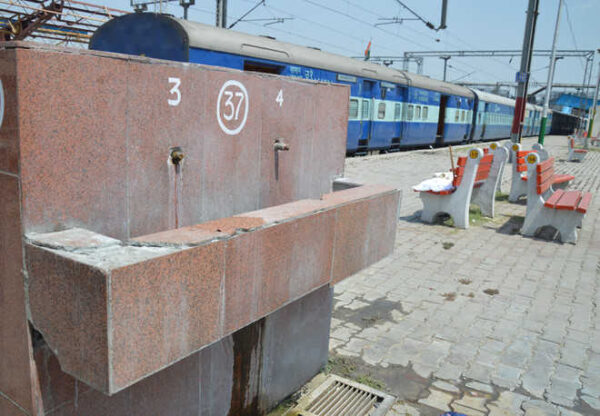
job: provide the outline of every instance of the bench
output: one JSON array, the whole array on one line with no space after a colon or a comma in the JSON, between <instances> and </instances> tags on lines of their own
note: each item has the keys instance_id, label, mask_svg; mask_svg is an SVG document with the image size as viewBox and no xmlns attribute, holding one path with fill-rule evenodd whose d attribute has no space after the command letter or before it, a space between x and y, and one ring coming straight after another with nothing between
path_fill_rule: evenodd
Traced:
<instances>
[{"instance_id":1,"label":"bench","mask_svg":"<svg viewBox=\"0 0 600 416\"><path fill-rule=\"evenodd\" d=\"M537 153L541 162L549 159L549 155L546 149L539 143L535 143L530 151L526 151L522 150L521 144L515 143L512 146L511 152L515 161L512 166L512 172L511 185L508 200L511 202L517 202L520 197L527 195L527 178L528 180L526 158L530 153ZM575 178L571 175L563 175L555 174L552 179L552 191L558 188L565 189L571 181Z\"/></svg>"},{"instance_id":2,"label":"bench","mask_svg":"<svg viewBox=\"0 0 600 416\"><path fill-rule=\"evenodd\" d=\"M484 155L484 151L480 149L474 148L469 151L469 157L458 157L457 167L454 170L453 175L452 188L448 190L436 191L418 191L423 204L423 209L421 215L421 220L428 223L433 223L440 214L448 214L453 218L455 226L459 228L467 229L469 222L469 206L473 192L473 188L482 186L489 175L493 158L493 154Z\"/></svg>"},{"instance_id":3,"label":"bench","mask_svg":"<svg viewBox=\"0 0 600 416\"><path fill-rule=\"evenodd\" d=\"M473 188L471 199L471 203L479 206L481 210L482 215L493 218L494 217L495 199L496 193L500 186L505 165L508 159L508 152L506 148L500 146L495 142L490 144L490 149L483 149L485 155L480 163L478 170L482 172L478 177L482 177L483 183L476 181ZM493 158L486 177L484 177L487 167L486 156L491 154Z\"/></svg>"},{"instance_id":4,"label":"bench","mask_svg":"<svg viewBox=\"0 0 600 416\"><path fill-rule=\"evenodd\" d=\"M513 156L514 158L514 156L511 150L513 142L509 140L505 142L504 141L503 147L505 147L509 153L509 157L507 163L514 163Z\"/></svg>"},{"instance_id":5,"label":"bench","mask_svg":"<svg viewBox=\"0 0 600 416\"><path fill-rule=\"evenodd\" d=\"M570 161L574 161L581 162L585 157L588 151L587 150L575 148L575 142L574 138L569 136L568 139L569 152L568 156L568 160Z\"/></svg>"},{"instance_id":6,"label":"bench","mask_svg":"<svg viewBox=\"0 0 600 416\"><path fill-rule=\"evenodd\" d=\"M552 179L554 175L554 157L542 162L538 153L528 153L527 158L527 174L530 179L527 182L527 206L525 220L520 233L526 236L533 236L541 227L550 226L557 230L560 234L560 240L564 242L575 243L577 239L577 233L576 228L581 226L582 220L588 208L592 198L592 194L576 191L552 190Z\"/></svg>"},{"instance_id":7,"label":"bench","mask_svg":"<svg viewBox=\"0 0 600 416\"><path fill-rule=\"evenodd\" d=\"M598 137L592 137L586 136L584 144L584 149L589 149L590 144L595 147L599 147L600 145L600 138Z\"/></svg>"}]
</instances>

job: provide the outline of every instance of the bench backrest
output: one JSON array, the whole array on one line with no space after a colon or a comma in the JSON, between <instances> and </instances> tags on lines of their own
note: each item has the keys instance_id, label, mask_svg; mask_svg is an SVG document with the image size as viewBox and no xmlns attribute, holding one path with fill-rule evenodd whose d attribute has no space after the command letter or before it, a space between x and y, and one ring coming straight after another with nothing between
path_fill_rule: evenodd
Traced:
<instances>
[{"instance_id":1,"label":"bench backrest","mask_svg":"<svg viewBox=\"0 0 600 416\"><path fill-rule=\"evenodd\" d=\"M537 194L542 194L550 188L553 183L554 171L554 157L547 160L538 163L536 167L537 178L536 179L536 186Z\"/></svg>"},{"instance_id":2,"label":"bench backrest","mask_svg":"<svg viewBox=\"0 0 600 416\"><path fill-rule=\"evenodd\" d=\"M489 154L489 149L485 148L487 149L483 149L484 155L480 160L477 172L475 179L475 184L485 181L488 178L491 167L493 160L493 154ZM453 186L458 187L461 183L467 161L467 157L458 157L457 167L454 170Z\"/></svg>"},{"instance_id":3,"label":"bench backrest","mask_svg":"<svg viewBox=\"0 0 600 416\"><path fill-rule=\"evenodd\" d=\"M516 154L516 168L517 172L527 172L526 156L529 154L534 152L534 150L530 150L528 151L517 151Z\"/></svg>"}]
</instances>

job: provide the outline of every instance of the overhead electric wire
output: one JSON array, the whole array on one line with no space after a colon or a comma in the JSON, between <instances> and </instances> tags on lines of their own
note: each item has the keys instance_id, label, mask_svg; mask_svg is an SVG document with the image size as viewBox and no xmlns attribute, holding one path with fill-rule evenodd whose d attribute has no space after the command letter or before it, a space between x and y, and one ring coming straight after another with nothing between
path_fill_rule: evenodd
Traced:
<instances>
[{"instance_id":1,"label":"overhead electric wire","mask_svg":"<svg viewBox=\"0 0 600 416\"><path fill-rule=\"evenodd\" d=\"M572 38L573 44L576 50L579 50L574 32L571 21L570 16L568 5L566 0L564 0L565 11L566 13L565 14L570 32ZM581 57L579 61L582 68L583 69L584 69L583 60Z\"/></svg>"},{"instance_id":2,"label":"overhead electric wire","mask_svg":"<svg viewBox=\"0 0 600 416\"><path fill-rule=\"evenodd\" d=\"M346 51L346 52L351 54L355 52L353 50L345 48L341 46L324 41L320 39L313 38L293 32L277 28L271 26L266 29L286 34L302 39L307 40L331 47ZM203 9L196 7L190 7L191 11L192 10L200 11L204 13L214 14L215 12L207 9ZM243 21L243 23L249 24L255 26L265 29L265 27L259 24L252 22Z\"/></svg>"}]
</instances>

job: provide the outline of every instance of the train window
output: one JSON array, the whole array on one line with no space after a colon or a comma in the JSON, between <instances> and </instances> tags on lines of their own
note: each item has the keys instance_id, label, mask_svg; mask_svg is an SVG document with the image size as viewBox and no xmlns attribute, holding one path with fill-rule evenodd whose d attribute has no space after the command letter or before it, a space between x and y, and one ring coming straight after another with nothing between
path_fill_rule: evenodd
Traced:
<instances>
[{"instance_id":1,"label":"train window","mask_svg":"<svg viewBox=\"0 0 600 416\"><path fill-rule=\"evenodd\" d=\"M461 119L463 121L465 121L466 117L466 113L465 110L462 110Z\"/></svg>"},{"instance_id":2,"label":"train window","mask_svg":"<svg viewBox=\"0 0 600 416\"><path fill-rule=\"evenodd\" d=\"M378 119L385 119L386 105L384 102L380 102L378 106Z\"/></svg>"},{"instance_id":3,"label":"train window","mask_svg":"<svg viewBox=\"0 0 600 416\"><path fill-rule=\"evenodd\" d=\"M257 72L269 73L274 74L280 74L284 68L283 66L277 65L266 64L261 62L249 61L244 61L244 71Z\"/></svg>"},{"instance_id":4,"label":"train window","mask_svg":"<svg viewBox=\"0 0 600 416\"><path fill-rule=\"evenodd\" d=\"M478 117L478 124L481 124L481 113L479 113L477 117Z\"/></svg>"},{"instance_id":5,"label":"train window","mask_svg":"<svg viewBox=\"0 0 600 416\"><path fill-rule=\"evenodd\" d=\"M350 99L349 112L349 118L352 119L357 119L358 117L358 111L359 103L357 99Z\"/></svg>"},{"instance_id":6,"label":"train window","mask_svg":"<svg viewBox=\"0 0 600 416\"><path fill-rule=\"evenodd\" d=\"M428 116L428 107L424 106L423 109L422 114L422 118L425 120L427 120Z\"/></svg>"},{"instance_id":7,"label":"train window","mask_svg":"<svg viewBox=\"0 0 600 416\"><path fill-rule=\"evenodd\" d=\"M414 105L408 105L407 118L409 121L413 119Z\"/></svg>"},{"instance_id":8,"label":"train window","mask_svg":"<svg viewBox=\"0 0 600 416\"><path fill-rule=\"evenodd\" d=\"M421 117L421 106L416 106L415 113L415 119L419 120Z\"/></svg>"},{"instance_id":9,"label":"train window","mask_svg":"<svg viewBox=\"0 0 600 416\"><path fill-rule=\"evenodd\" d=\"M460 110L456 109L455 112L455 122L458 122L459 120L459 116Z\"/></svg>"},{"instance_id":10,"label":"train window","mask_svg":"<svg viewBox=\"0 0 600 416\"><path fill-rule=\"evenodd\" d=\"M394 109L394 118L395 120L399 120L401 117L401 105L398 103L396 103Z\"/></svg>"},{"instance_id":11,"label":"train window","mask_svg":"<svg viewBox=\"0 0 600 416\"><path fill-rule=\"evenodd\" d=\"M363 100L362 103L362 119L364 119L366 120L370 119L369 112L369 100Z\"/></svg>"}]
</instances>

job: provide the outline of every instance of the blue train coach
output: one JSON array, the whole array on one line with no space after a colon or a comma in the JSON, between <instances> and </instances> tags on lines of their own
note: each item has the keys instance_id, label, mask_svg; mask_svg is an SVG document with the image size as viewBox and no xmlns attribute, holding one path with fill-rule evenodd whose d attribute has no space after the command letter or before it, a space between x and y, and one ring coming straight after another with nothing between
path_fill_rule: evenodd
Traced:
<instances>
[{"instance_id":1,"label":"blue train coach","mask_svg":"<svg viewBox=\"0 0 600 416\"><path fill-rule=\"evenodd\" d=\"M397 150L403 147L412 147L460 143L469 140L472 135L475 94L467 88L394 69L321 51L315 48L303 47L260 36L251 35L179 19L166 15L150 13L135 13L114 18L99 28L90 41L91 49L179 61L221 66L248 71L256 71L319 81L345 84L350 86L349 116L347 150L348 154L359 154L375 150Z\"/></svg>"}]
</instances>

